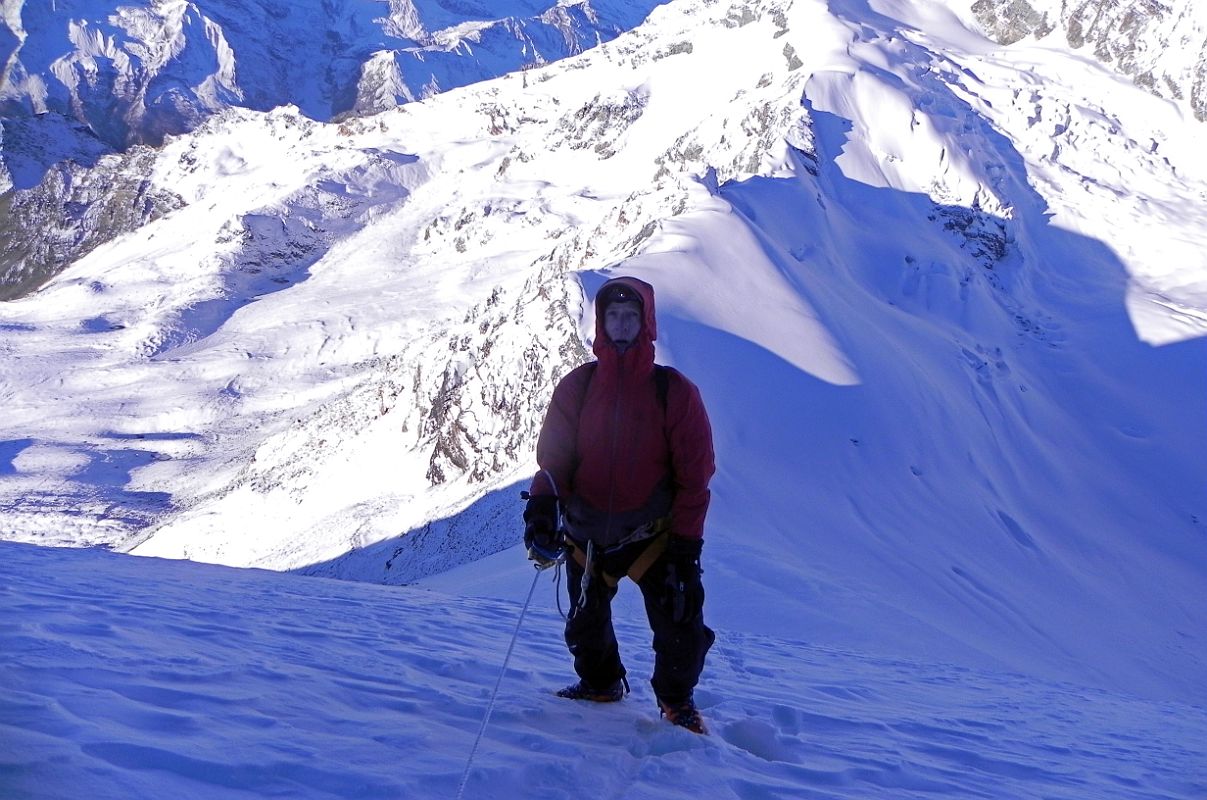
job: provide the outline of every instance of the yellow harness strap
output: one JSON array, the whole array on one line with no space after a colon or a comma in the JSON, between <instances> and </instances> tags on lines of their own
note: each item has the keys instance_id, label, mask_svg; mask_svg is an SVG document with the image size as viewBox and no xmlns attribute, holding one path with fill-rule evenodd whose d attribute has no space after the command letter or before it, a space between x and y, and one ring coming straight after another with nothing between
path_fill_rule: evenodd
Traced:
<instances>
[{"instance_id":1,"label":"yellow harness strap","mask_svg":"<svg viewBox=\"0 0 1207 800\"><path fill-rule=\"evenodd\" d=\"M649 543L628 569L626 574L633 582L638 582L649 568L666 549L669 541L669 533L665 528L649 539ZM571 553L577 564L585 571L587 567L586 556L583 550L577 547L570 547ZM623 576L617 577L601 571L601 576L606 584L610 587L616 587Z\"/></svg>"},{"instance_id":2,"label":"yellow harness strap","mask_svg":"<svg viewBox=\"0 0 1207 800\"><path fill-rule=\"evenodd\" d=\"M649 568L666 549L669 542L669 531L663 530L654 537L649 544L632 564L626 574L635 583L639 582ZM605 580L610 579L605 574Z\"/></svg>"}]
</instances>

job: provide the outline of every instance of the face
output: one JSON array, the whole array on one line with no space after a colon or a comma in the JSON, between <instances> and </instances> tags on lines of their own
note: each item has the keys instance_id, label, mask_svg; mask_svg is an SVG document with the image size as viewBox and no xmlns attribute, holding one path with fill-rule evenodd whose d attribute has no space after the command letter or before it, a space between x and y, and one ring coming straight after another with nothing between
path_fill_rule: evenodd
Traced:
<instances>
[{"instance_id":1,"label":"face","mask_svg":"<svg viewBox=\"0 0 1207 800\"><path fill-rule=\"evenodd\" d=\"M641 329L642 325L642 310L640 304L633 302L613 302L606 307L604 318L604 329L610 340L622 353L632 345Z\"/></svg>"}]
</instances>

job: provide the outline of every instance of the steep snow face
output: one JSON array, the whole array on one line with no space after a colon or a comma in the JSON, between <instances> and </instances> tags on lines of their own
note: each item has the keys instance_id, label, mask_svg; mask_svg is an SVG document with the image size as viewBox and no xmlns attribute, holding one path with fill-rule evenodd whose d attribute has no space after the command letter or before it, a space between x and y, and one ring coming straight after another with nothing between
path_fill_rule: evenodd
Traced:
<instances>
[{"instance_id":1,"label":"steep snow face","mask_svg":"<svg viewBox=\"0 0 1207 800\"><path fill-rule=\"evenodd\" d=\"M976 17L999 42L1010 44L1031 36L1041 39L1050 35L1060 36L1072 47L1114 67L1144 88L1187 107L1200 120L1207 120L1207 6L1194 0L1173 0L1169 2L1120 3L1109 0L979 0L971 5Z\"/></svg>"},{"instance_id":2,"label":"steep snow face","mask_svg":"<svg viewBox=\"0 0 1207 800\"><path fill-rule=\"evenodd\" d=\"M513 594L521 566L518 493L553 382L585 358L593 325L588 298L607 276L630 271L654 283L660 298L659 360L679 366L700 385L712 417L720 460L707 536L708 580L726 588L708 608L718 627L1119 687L1133 693L1201 698L1207 619L1202 541L1207 329L1207 268L1195 248L1207 227L1200 124L1092 61L1041 42L994 46L937 3L685 3L659 7L641 27L576 57L355 120L324 124L288 107L268 113L227 109L153 153L139 172L180 206L81 258L39 293L1 307L0 523L7 538L44 543L100 543L152 554L386 582L459 580L455 566L491 557L499 584L474 573L475 591Z\"/></svg>"}]
</instances>

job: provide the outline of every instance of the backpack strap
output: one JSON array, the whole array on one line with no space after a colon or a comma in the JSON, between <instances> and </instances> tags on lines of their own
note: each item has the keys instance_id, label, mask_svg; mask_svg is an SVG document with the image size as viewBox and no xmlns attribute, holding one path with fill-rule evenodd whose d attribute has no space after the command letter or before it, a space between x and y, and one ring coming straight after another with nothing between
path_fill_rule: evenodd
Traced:
<instances>
[{"instance_id":1,"label":"backpack strap","mask_svg":"<svg viewBox=\"0 0 1207 800\"><path fill-rule=\"evenodd\" d=\"M656 391L660 406L665 417L668 406L670 376L671 368L663 365L654 364L654 375ZM587 363L588 373L586 385L588 388L598 366L598 360ZM584 389L583 400L585 402L586 390ZM581 417L581 405L579 411Z\"/></svg>"},{"instance_id":2,"label":"backpack strap","mask_svg":"<svg viewBox=\"0 0 1207 800\"><path fill-rule=\"evenodd\" d=\"M655 372L654 374L657 394L659 402L665 418L668 406L669 385L670 379L670 368L662 365L655 364L654 368Z\"/></svg>"}]
</instances>

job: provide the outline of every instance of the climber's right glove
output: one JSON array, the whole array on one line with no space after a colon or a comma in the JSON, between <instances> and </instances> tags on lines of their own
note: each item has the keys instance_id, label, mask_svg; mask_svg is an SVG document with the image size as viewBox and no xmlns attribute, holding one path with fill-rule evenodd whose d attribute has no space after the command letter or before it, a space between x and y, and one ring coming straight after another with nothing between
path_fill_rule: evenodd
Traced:
<instances>
[{"instance_id":1,"label":"climber's right glove","mask_svg":"<svg viewBox=\"0 0 1207 800\"><path fill-rule=\"evenodd\" d=\"M523 516L525 522L524 543L530 559L536 562L538 568L551 565L561 557L564 543L564 539L558 525L558 499L552 495L529 496L525 493L527 503Z\"/></svg>"}]
</instances>

